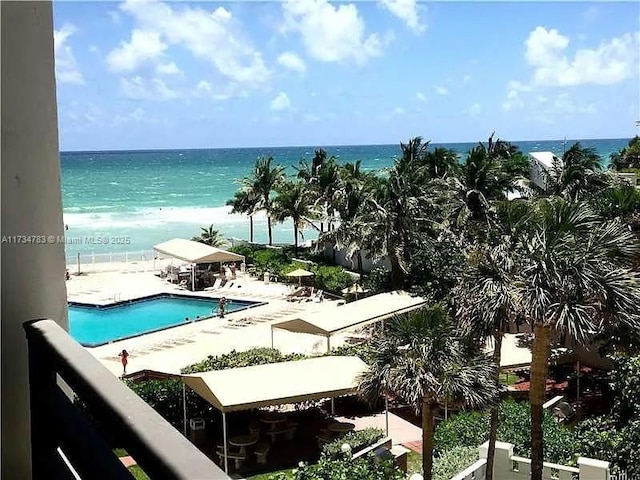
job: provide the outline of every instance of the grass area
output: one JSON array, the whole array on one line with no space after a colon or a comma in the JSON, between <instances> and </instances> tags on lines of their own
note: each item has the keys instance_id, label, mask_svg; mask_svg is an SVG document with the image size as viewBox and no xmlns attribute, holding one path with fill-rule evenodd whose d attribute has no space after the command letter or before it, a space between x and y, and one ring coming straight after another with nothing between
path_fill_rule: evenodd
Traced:
<instances>
[{"instance_id":1,"label":"grass area","mask_svg":"<svg viewBox=\"0 0 640 480\"><path fill-rule=\"evenodd\" d=\"M149 478L144 471L137 465L134 465L128 468L128 469L136 480L150 480L150 476Z\"/></svg>"},{"instance_id":2,"label":"grass area","mask_svg":"<svg viewBox=\"0 0 640 480\"><path fill-rule=\"evenodd\" d=\"M518 379L517 375L507 372L502 372L504 373L500 373L499 378L500 383L504 385L512 385L516 383Z\"/></svg>"},{"instance_id":3,"label":"grass area","mask_svg":"<svg viewBox=\"0 0 640 480\"><path fill-rule=\"evenodd\" d=\"M283 470L282 470L271 472L260 474L253 476L247 477L247 480L268 480L274 475L280 473L286 474L291 478L293 478L292 473L293 469L285 469Z\"/></svg>"},{"instance_id":4,"label":"grass area","mask_svg":"<svg viewBox=\"0 0 640 480\"><path fill-rule=\"evenodd\" d=\"M407 455L407 474L410 475L416 473L422 474L422 454L410 450Z\"/></svg>"},{"instance_id":5,"label":"grass area","mask_svg":"<svg viewBox=\"0 0 640 480\"><path fill-rule=\"evenodd\" d=\"M114 454L119 458L129 456L128 452L125 449L121 448L117 448L113 450Z\"/></svg>"}]
</instances>

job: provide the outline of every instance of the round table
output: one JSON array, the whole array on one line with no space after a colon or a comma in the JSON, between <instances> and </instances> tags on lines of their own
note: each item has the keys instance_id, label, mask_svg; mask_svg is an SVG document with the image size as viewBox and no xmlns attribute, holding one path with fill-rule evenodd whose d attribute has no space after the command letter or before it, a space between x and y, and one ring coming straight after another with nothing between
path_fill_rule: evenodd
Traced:
<instances>
[{"instance_id":1,"label":"round table","mask_svg":"<svg viewBox=\"0 0 640 480\"><path fill-rule=\"evenodd\" d=\"M279 412L266 412L259 420L264 423L269 424L271 429L276 429L277 424L282 423L286 421L286 417L283 413Z\"/></svg>"},{"instance_id":2,"label":"round table","mask_svg":"<svg viewBox=\"0 0 640 480\"><path fill-rule=\"evenodd\" d=\"M355 424L347 422L336 422L331 424L327 427L330 431L338 433L343 433L354 430L355 428Z\"/></svg>"},{"instance_id":3,"label":"round table","mask_svg":"<svg viewBox=\"0 0 640 480\"><path fill-rule=\"evenodd\" d=\"M246 455L246 447L254 445L257 443L258 439L257 435L239 435L233 437L229 439L229 444L235 446L240 447L241 454Z\"/></svg>"}]
</instances>

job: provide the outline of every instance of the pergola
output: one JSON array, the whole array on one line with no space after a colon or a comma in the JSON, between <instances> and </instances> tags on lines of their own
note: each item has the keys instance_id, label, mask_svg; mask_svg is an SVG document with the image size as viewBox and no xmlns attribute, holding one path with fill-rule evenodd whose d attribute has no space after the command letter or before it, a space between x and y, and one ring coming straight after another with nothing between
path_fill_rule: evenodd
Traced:
<instances>
[{"instance_id":1,"label":"pergola","mask_svg":"<svg viewBox=\"0 0 640 480\"><path fill-rule=\"evenodd\" d=\"M413 296L403 291L393 291L376 295L329 309L302 315L291 319L282 321L271 325L271 346L274 347L274 329L281 329L296 333L319 335L326 337L327 341L327 351L330 351L330 337L343 331L381 321L396 315L405 313L419 308L425 305L426 301L422 298Z\"/></svg>"},{"instance_id":2,"label":"pergola","mask_svg":"<svg viewBox=\"0 0 640 480\"><path fill-rule=\"evenodd\" d=\"M193 264L224 262L244 261L245 257L222 249L216 248L199 242L178 238L176 238L154 246L153 249L158 252L177 259ZM192 269L192 289L195 289L195 269Z\"/></svg>"},{"instance_id":3,"label":"pergola","mask_svg":"<svg viewBox=\"0 0 640 480\"><path fill-rule=\"evenodd\" d=\"M228 472L227 445L227 430L226 413L263 407L336 397L355 393L359 377L369 368L360 358L352 356L328 356L302 360L228 369L194 374L187 374L180 376L183 382L222 413L223 419L223 438L225 458L225 472Z\"/></svg>"}]
</instances>

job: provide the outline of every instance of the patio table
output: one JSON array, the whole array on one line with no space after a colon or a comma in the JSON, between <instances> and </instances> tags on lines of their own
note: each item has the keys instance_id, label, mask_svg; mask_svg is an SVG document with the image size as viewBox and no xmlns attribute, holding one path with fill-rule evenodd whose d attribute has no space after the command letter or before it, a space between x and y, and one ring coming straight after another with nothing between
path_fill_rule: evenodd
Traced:
<instances>
[{"instance_id":1,"label":"patio table","mask_svg":"<svg viewBox=\"0 0 640 480\"><path fill-rule=\"evenodd\" d=\"M351 431L355 429L355 424L347 422L335 422L327 426L330 431L338 433L345 433L349 431Z\"/></svg>"},{"instance_id":2,"label":"patio table","mask_svg":"<svg viewBox=\"0 0 640 480\"><path fill-rule=\"evenodd\" d=\"M278 424L282 423L286 421L286 417L283 413L279 412L266 412L260 419L261 422L268 424L272 430L276 429Z\"/></svg>"},{"instance_id":3,"label":"patio table","mask_svg":"<svg viewBox=\"0 0 640 480\"><path fill-rule=\"evenodd\" d=\"M256 444L259 438L255 435L239 435L233 437L229 439L229 444L235 446L240 447L240 451L241 455L247 455L246 447L248 447Z\"/></svg>"}]
</instances>

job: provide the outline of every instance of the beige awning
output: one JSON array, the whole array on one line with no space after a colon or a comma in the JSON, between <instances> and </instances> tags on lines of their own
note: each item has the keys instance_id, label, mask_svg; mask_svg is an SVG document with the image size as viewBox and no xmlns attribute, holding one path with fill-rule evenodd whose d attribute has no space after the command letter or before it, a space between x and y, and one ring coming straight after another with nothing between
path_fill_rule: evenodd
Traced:
<instances>
[{"instance_id":1,"label":"beige awning","mask_svg":"<svg viewBox=\"0 0 640 480\"><path fill-rule=\"evenodd\" d=\"M153 247L156 251L189 263L206 263L223 262L244 261L244 256L206 245L202 243L190 240L176 238L157 245Z\"/></svg>"},{"instance_id":2,"label":"beige awning","mask_svg":"<svg viewBox=\"0 0 640 480\"><path fill-rule=\"evenodd\" d=\"M237 411L268 406L331 398L355 393L360 375L367 369L367 365L358 357L346 356L327 356L316 358L207 372L203 373L182 375L183 382L221 412Z\"/></svg>"},{"instance_id":3,"label":"beige awning","mask_svg":"<svg viewBox=\"0 0 640 480\"><path fill-rule=\"evenodd\" d=\"M532 360L532 353L531 349L533 339L531 334L521 333L519 334L504 334L501 347L501 352L500 367L506 369L526 368L530 367ZM573 361L575 356L570 349L562 347L555 347L551 349L549 361L553 364L569 363ZM484 351L487 353L492 353L494 348L492 339L485 344Z\"/></svg>"},{"instance_id":4,"label":"beige awning","mask_svg":"<svg viewBox=\"0 0 640 480\"><path fill-rule=\"evenodd\" d=\"M393 291L372 296L337 307L331 307L325 310L308 314L303 313L298 317L272 324L272 329L282 329L294 332L328 336L347 329L386 319L394 315L404 313L419 308L427 303L423 298L413 296L403 291Z\"/></svg>"}]
</instances>

